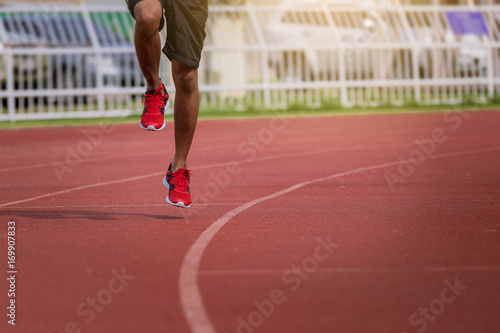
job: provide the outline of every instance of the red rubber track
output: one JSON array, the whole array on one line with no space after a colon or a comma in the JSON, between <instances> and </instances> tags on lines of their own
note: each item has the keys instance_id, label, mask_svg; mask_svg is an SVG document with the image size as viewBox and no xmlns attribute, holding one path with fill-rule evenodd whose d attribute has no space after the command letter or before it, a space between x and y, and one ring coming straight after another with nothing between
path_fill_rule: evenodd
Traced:
<instances>
[{"instance_id":1,"label":"red rubber track","mask_svg":"<svg viewBox=\"0 0 500 333\"><path fill-rule=\"evenodd\" d=\"M363 168L368 169L308 185L253 206L228 221L211 241L203 254L197 280L206 313L217 332L418 332L500 332L500 288L500 112L481 112L462 114L435 113L266 119L200 120L190 157L194 205L189 211L167 205L161 180L173 154L173 126L170 122L162 133L140 131L138 124L117 125L85 156L58 180L52 164L65 161L68 149L89 148L83 131L100 130L98 126L12 130L1 131L0 198L0 266L5 273L7 221L17 221L17 326L6 325L7 282L0 283L1 332L65 332L65 325L74 321L82 332L191 332L180 298L179 279L183 258L200 234L215 221L235 207L303 182ZM414 141L432 138L432 131L441 129L447 140L435 144L435 151L391 191L385 173L398 174L398 157L406 159L418 148ZM295 291L281 276L294 265L311 262L320 236L339 245L327 259L318 263ZM114 269L135 277L86 323L89 316L78 315L77 307L89 297L105 297ZM274 289L280 289L286 298L268 317L258 314L254 302L263 303ZM439 301L448 281L452 283L456 277L466 288L448 304ZM226 170L229 161L238 161L239 174L231 175L227 186L216 185L211 177ZM408 322L411 314L431 305L438 314L413 326ZM250 149L251 136L258 137L259 150ZM249 316L255 327L242 328L239 316L248 324ZM385 167L369 167L395 162Z\"/></svg>"}]
</instances>

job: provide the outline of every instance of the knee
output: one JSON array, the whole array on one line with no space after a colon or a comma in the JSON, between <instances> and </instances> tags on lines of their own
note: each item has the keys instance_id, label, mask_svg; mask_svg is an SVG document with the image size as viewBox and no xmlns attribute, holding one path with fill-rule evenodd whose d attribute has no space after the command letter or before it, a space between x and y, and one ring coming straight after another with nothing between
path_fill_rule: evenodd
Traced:
<instances>
[{"instance_id":1,"label":"knee","mask_svg":"<svg viewBox=\"0 0 500 333\"><path fill-rule=\"evenodd\" d=\"M198 88L198 77L197 68L184 67L178 69L173 72L173 77L175 85L177 90L181 90L187 93L195 92Z\"/></svg>"},{"instance_id":2,"label":"knee","mask_svg":"<svg viewBox=\"0 0 500 333\"><path fill-rule=\"evenodd\" d=\"M155 1L142 1L137 4L134 9L134 15L136 20L136 24L138 29L144 32L156 33L158 30L162 16L162 11L161 6L158 1L154 0Z\"/></svg>"}]
</instances>

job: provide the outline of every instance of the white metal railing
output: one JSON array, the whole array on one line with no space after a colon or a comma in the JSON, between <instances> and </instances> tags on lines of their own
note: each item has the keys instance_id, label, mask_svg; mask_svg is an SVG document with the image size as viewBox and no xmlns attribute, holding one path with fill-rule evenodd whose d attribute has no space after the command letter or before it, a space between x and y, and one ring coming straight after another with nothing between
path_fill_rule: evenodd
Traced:
<instances>
[{"instance_id":1,"label":"white metal railing","mask_svg":"<svg viewBox=\"0 0 500 333\"><path fill-rule=\"evenodd\" d=\"M99 6L91 9L84 5L53 7L50 12L33 12L32 8L22 7L8 7L0 9L0 54L0 105L3 109L0 120L12 120L75 117L119 116L129 114L136 109L140 109L143 79L135 57L135 50L133 44L133 20L125 9L115 6Z\"/></svg>"},{"instance_id":2,"label":"white metal railing","mask_svg":"<svg viewBox=\"0 0 500 333\"><path fill-rule=\"evenodd\" d=\"M500 92L500 6L401 6L391 2L378 6L347 6L325 1L298 0L274 6L255 6L250 3L240 6L210 6L207 36L200 69L201 109L283 108L294 104L315 107L323 105L360 106L458 103L472 94L485 100ZM113 116L140 112L144 84L132 42L134 22L124 6L99 6L75 5L52 8L50 12L23 7L0 7L0 120L40 119L45 118ZM449 12L482 12L488 34L454 34L447 16ZM163 60L161 72L171 94L175 98L168 61Z\"/></svg>"}]
</instances>

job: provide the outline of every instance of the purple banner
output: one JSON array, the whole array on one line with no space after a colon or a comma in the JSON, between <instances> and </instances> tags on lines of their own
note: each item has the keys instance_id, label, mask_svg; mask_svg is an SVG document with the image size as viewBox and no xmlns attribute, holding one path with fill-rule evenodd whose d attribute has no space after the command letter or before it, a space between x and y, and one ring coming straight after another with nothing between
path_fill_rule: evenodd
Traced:
<instances>
[{"instance_id":1,"label":"purple banner","mask_svg":"<svg viewBox=\"0 0 500 333\"><path fill-rule=\"evenodd\" d=\"M481 12L450 11L446 11L446 17L451 28L455 35L473 34L478 35L485 35L489 36L489 30L483 15Z\"/></svg>"}]
</instances>

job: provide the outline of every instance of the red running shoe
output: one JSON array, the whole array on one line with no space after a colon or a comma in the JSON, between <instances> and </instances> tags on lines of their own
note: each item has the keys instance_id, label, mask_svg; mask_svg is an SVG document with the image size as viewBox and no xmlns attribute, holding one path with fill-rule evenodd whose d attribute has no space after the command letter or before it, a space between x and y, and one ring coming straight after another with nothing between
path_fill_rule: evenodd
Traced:
<instances>
[{"instance_id":1,"label":"red running shoe","mask_svg":"<svg viewBox=\"0 0 500 333\"><path fill-rule=\"evenodd\" d=\"M167 188L168 192L166 199L167 202L172 205L185 208L189 208L191 205L191 197L189 185L190 185L190 170L186 169L180 169L175 172L171 172L171 164L163 180L163 185Z\"/></svg>"},{"instance_id":2,"label":"red running shoe","mask_svg":"<svg viewBox=\"0 0 500 333\"><path fill-rule=\"evenodd\" d=\"M144 105L144 109L143 113L141 117L140 127L145 130L152 131L158 131L163 129L166 125L164 118L164 114L166 110L168 110L170 104L168 92L166 92L166 89L162 82L160 87L155 91L147 91L143 100ZM163 89L165 89L166 94L163 94Z\"/></svg>"}]
</instances>

